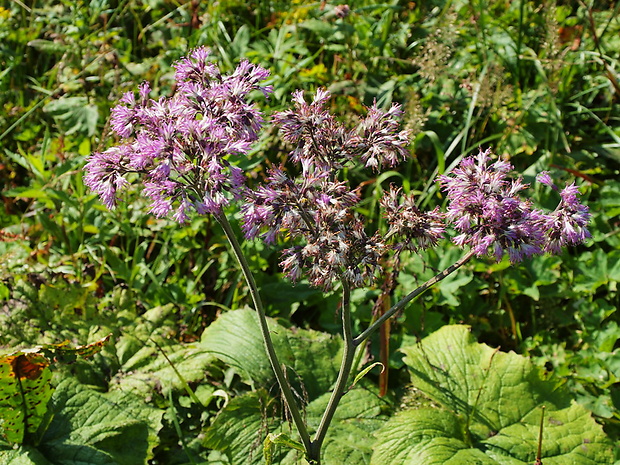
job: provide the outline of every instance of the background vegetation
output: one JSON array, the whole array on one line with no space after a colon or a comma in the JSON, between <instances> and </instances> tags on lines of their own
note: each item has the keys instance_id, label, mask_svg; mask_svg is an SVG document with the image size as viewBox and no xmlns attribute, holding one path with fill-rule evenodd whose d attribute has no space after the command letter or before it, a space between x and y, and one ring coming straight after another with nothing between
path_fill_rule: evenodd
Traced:
<instances>
[{"instance_id":1,"label":"background vegetation","mask_svg":"<svg viewBox=\"0 0 620 465\"><path fill-rule=\"evenodd\" d=\"M28 439L32 463L43 463L36 454L68 454L68 444L103 451L119 463L239 463L235 457L260 461L260 444L238 446L219 437L213 424L235 426L229 405L259 412L258 422L247 427L265 433L270 415L278 416L270 373L251 372L203 345L205 330L218 335L217 317L250 304L244 282L216 223L207 217L195 217L186 228L146 215L143 201L132 191L115 211L107 211L83 185L81 169L88 155L115 143L106 123L110 109L122 94L147 79L160 96L172 92L172 63L197 45L209 45L223 71L232 71L242 56L269 69L275 92L265 105L266 114L289 107L291 91L327 87L333 94L333 111L345 120L358 118L375 99L384 108L397 101L405 106L404 124L414 133L410 161L378 178L354 169L346 175L365 188L361 211L372 224L382 226L377 207L382 190L392 182L417 193L421 206L430 208L443 202L432 180L482 145L509 159L529 182L544 168L560 181L576 181L593 214L591 242L557 257L538 257L518 267L478 259L409 306L390 326L390 343L378 336L368 349L367 360L387 360L389 378L375 370L367 377L365 390L386 394L366 401L385 419L403 402L411 402L411 376L400 349L450 323L467 323L478 341L525 355L588 409L615 443L620 441L620 323L618 284L620 280L620 3L592 0L581 2L508 0L357 1L344 16L340 5L331 2L222 0L218 2L149 0L15 1L0 6L0 344L8 350L67 341L81 346L113 334L100 353L89 359L51 366L58 395L52 400L75 429L65 432L58 414ZM303 386L310 401L331 386L329 365L340 349L329 335L338 331L337 296L325 295L303 283L294 286L283 280L277 266L279 252L256 243L246 243L269 314L284 328L302 328L308 341L319 341L315 374L322 373L317 386ZM460 255L446 242L440 248L408 261L399 281L404 294ZM288 150L268 130L251 158L242 162L251 182L264 176L264 166L285 161ZM354 293L354 322L360 329L370 321L378 289ZM123 443L103 426L114 424L117 430L143 439L133 456L123 456ZM83 423L112 400L119 408L89 427ZM553 208L557 200L548 191L532 190L536 201ZM59 407L68 399L83 399L81 412Z\"/></svg>"}]
</instances>

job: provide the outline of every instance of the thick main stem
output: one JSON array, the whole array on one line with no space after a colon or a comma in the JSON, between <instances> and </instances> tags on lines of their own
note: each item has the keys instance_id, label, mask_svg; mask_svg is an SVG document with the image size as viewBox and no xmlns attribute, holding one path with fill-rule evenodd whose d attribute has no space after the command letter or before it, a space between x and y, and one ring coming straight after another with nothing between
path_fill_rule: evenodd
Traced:
<instances>
[{"instance_id":1,"label":"thick main stem","mask_svg":"<svg viewBox=\"0 0 620 465\"><path fill-rule=\"evenodd\" d=\"M353 343L353 339L350 308L350 286L343 280L342 309L341 307L342 317L344 348L342 362L336 383L333 391L311 444L311 448L307 457L316 465L320 465L320 451L328 429L340 401L344 394L355 356L355 347Z\"/></svg>"},{"instance_id":2,"label":"thick main stem","mask_svg":"<svg viewBox=\"0 0 620 465\"><path fill-rule=\"evenodd\" d=\"M282 367L276 354L269 330L265 311L253 275L242 251L238 241L226 216L222 213L214 216L222 227L226 236L239 263L245 279L249 287L250 293L258 316L259 324L268 357L276 378L284 397L286 404L297 429L304 447L308 453L311 449L311 443L308 431L291 389L288 383Z\"/></svg>"}]
</instances>

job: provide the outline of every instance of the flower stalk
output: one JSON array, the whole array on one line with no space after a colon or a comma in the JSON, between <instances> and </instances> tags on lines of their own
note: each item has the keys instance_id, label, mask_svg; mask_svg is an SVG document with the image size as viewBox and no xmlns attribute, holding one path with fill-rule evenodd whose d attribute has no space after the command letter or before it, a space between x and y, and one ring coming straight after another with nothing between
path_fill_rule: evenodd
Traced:
<instances>
[{"instance_id":1,"label":"flower stalk","mask_svg":"<svg viewBox=\"0 0 620 465\"><path fill-rule=\"evenodd\" d=\"M275 350L267 322L267 317L263 303L251 270L235 234L226 216L222 213L214 216L222 228L237 260L249 289L256 312L260 328L268 358L281 390L287 407L292 417L302 442L306 450L311 450L310 436L290 386L287 380Z\"/></svg>"},{"instance_id":2,"label":"flower stalk","mask_svg":"<svg viewBox=\"0 0 620 465\"><path fill-rule=\"evenodd\" d=\"M353 339L353 343L356 347L365 341L376 331L380 328L382 324L401 310L414 299L427 290L444 279L449 275L468 262L475 254L474 251L470 251L456 262L444 270L440 272L410 293L404 297L370 325L365 331Z\"/></svg>"},{"instance_id":3,"label":"flower stalk","mask_svg":"<svg viewBox=\"0 0 620 465\"><path fill-rule=\"evenodd\" d=\"M286 376L277 356L270 333L263 304L252 272L234 232L225 214L216 214L215 218L221 226L231 246L233 253L238 261L245 280L248 285L250 293L258 318L260 328L265 347L266 352L289 411L304 446L307 451L311 450L312 446L305 422L295 401L294 396L286 378Z\"/></svg>"},{"instance_id":4,"label":"flower stalk","mask_svg":"<svg viewBox=\"0 0 620 465\"><path fill-rule=\"evenodd\" d=\"M318 428L308 450L308 457L313 464L320 465L320 451L328 429L340 401L346 393L346 389L355 357L356 348L362 344L390 318L405 307L408 303L464 265L475 255L473 251L470 251L456 262L430 279L403 298L369 326L365 331L354 338L352 333L350 303L350 287L343 281L342 310L343 339L344 347L342 361L335 386Z\"/></svg>"}]
</instances>

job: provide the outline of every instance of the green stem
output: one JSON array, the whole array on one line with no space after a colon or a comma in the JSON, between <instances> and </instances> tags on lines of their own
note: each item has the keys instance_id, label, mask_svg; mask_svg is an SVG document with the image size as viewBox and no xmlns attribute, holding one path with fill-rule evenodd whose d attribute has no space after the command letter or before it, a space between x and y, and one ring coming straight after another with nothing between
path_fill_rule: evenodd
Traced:
<instances>
[{"instance_id":1,"label":"green stem","mask_svg":"<svg viewBox=\"0 0 620 465\"><path fill-rule=\"evenodd\" d=\"M393 306L383 315L370 325L365 331L354 339L352 333L350 306L350 289L347 283L343 281L342 314L344 351L340 369L335 386L314 437L310 444L310 449L307 449L309 462L314 465L320 465L320 455L322 444L339 403L345 393L349 376L354 362L357 347L363 342L386 321L411 301L425 291L442 280L469 261L475 254L471 250L455 263L439 273L409 294Z\"/></svg>"},{"instance_id":2,"label":"green stem","mask_svg":"<svg viewBox=\"0 0 620 465\"><path fill-rule=\"evenodd\" d=\"M217 220L222 227L226 236L239 263L245 279L248 285L253 302L258 315L259 323L267 354L291 416L300 435L301 440L307 452L310 453L311 447L310 437L307 428L285 375L282 366L278 360L270 334L265 311L252 272L229 222L225 215L222 213L214 215Z\"/></svg>"},{"instance_id":3,"label":"green stem","mask_svg":"<svg viewBox=\"0 0 620 465\"><path fill-rule=\"evenodd\" d=\"M343 356L337 380L335 386L314 437L308 457L311 462L316 465L320 465L320 451L328 429L339 403L345 392L355 355L355 347L353 341L350 306L350 286L343 280L342 309L341 307L342 316L344 349Z\"/></svg>"},{"instance_id":4,"label":"green stem","mask_svg":"<svg viewBox=\"0 0 620 465\"><path fill-rule=\"evenodd\" d=\"M386 321L403 308L412 300L425 291L442 280L469 261L474 256L474 252L470 251L451 266L440 272L432 278L406 296L394 305L384 314L368 327L365 331L352 340L354 346L360 345Z\"/></svg>"}]
</instances>

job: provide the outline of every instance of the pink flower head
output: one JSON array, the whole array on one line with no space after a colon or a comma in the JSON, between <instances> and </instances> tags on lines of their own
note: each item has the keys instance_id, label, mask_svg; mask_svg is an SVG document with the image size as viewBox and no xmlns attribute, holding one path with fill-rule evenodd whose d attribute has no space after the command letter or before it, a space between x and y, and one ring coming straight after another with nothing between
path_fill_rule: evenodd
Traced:
<instances>
[{"instance_id":1,"label":"pink flower head","mask_svg":"<svg viewBox=\"0 0 620 465\"><path fill-rule=\"evenodd\" d=\"M240 199L244 181L244 174L228 161L229 155L246 155L257 138L263 122L261 113L246 97L254 89L267 93L267 88L260 86L260 82L269 76L267 70L243 61L230 76L222 76L215 64L208 62L209 52L206 47L198 47L176 63L177 92L172 97L162 97L158 100L150 99L151 87L146 81L139 86L139 100L131 93L126 93L112 110L111 127L121 138L121 144L102 153L93 154L86 165L85 182L110 209L116 205L118 191L128 184L126 176L134 172L142 184L144 195L151 200L150 211L160 217L170 215L178 222L187 222L189 211L194 210L200 214L217 213L229 202L229 197Z\"/></svg>"},{"instance_id":2,"label":"pink flower head","mask_svg":"<svg viewBox=\"0 0 620 465\"><path fill-rule=\"evenodd\" d=\"M561 203L555 211L547 214L533 208L530 201L521 198L520 192L529 187L519 179L507 179L512 167L508 162L500 161L490 162L490 151L486 150L473 157L465 158L451 174L438 177L449 201L446 218L460 233L453 241L460 246L470 246L478 256L490 253L499 261L506 252L512 263L546 252L558 253L565 244L577 245L590 236L586 226L589 220L588 208L580 203L577 197L577 189L573 184L561 191ZM537 179L546 185L555 186L548 173L542 172Z\"/></svg>"}]
</instances>

